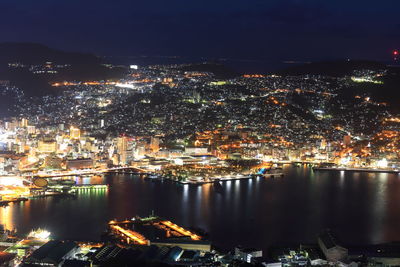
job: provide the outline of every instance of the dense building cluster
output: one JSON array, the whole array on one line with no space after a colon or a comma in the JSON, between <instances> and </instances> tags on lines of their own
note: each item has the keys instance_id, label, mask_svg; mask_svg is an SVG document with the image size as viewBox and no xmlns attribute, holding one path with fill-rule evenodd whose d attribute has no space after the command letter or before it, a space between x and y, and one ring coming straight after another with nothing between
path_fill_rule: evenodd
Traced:
<instances>
[{"instance_id":1,"label":"dense building cluster","mask_svg":"<svg viewBox=\"0 0 400 267\"><path fill-rule=\"evenodd\" d=\"M14 111L14 116L6 116L0 120L0 203L7 205L11 202L26 201L28 197L70 193L72 188L79 189L107 190L107 185L73 185L58 177L70 177L125 170L145 173L148 178L168 178L184 184L218 183L222 180L252 179L259 176L278 175L274 170L284 163L301 163L320 164L319 168L354 168L364 171L399 172L400 117L391 110L388 104L374 101L367 93L352 95L347 92L352 83L380 83L379 78L385 75L385 71L359 71L348 77L253 75L244 75L236 78L222 79L210 72L183 70L188 66L171 65L167 66L133 67L124 79L109 81L73 81L57 82L52 85L57 94L40 97L29 97L6 81L0 81L1 94L10 99L10 111ZM157 219L151 224L146 218L141 224L134 220L110 223L111 240L97 244L62 241L37 242L37 237L11 244L4 256L9 264L60 266L89 266L121 266L128 262L188 266L228 266L245 263L261 264L264 260L264 266L322 266L334 263L352 267L361 260L350 257L347 249L336 244L330 235L320 237L316 255L313 248L283 252L267 264L262 257L262 252L254 249L237 248L229 253L215 252L208 241L202 240L200 236L169 221ZM50 65L30 67L33 72L54 71ZM15 256L21 243L26 241L23 255ZM363 262L383 261L372 256Z\"/></svg>"},{"instance_id":2,"label":"dense building cluster","mask_svg":"<svg viewBox=\"0 0 400 267\"><path fill-rule=\"evenodd\" d=\"M384 159L397 169L399 119L391 111L387 104L375 102L367 93L351 96L347 92L347 88L356 81L373 82L385 75L386 71L355 71L353 76L347 77L254 75L248 75L227 79L220 79L210 72L184 71L185 66L177 65L131 68L126 78L116 81L74 81L54 83L53 87L60 93L43 97L24 97L18 89L3 83L3 94L13 92L18 103L13 108L19 116L4 119L1 124L3 150L12 152L48 168L48 164L42 164L47 157L59 158L65 166L67 160L91 158L94 166L110 161L115 165L126 165L135 160L148 156L162 158L182 156L186 147L200 147L208 149L203 154L211 154L221 159L238 158L277 161L303 161L326 162L356 166L375 166ZM71 137L74 127L82 133L78 138ZM151 147L153 142L157 143L157 148Z\"/></svg>"}]
</instances>

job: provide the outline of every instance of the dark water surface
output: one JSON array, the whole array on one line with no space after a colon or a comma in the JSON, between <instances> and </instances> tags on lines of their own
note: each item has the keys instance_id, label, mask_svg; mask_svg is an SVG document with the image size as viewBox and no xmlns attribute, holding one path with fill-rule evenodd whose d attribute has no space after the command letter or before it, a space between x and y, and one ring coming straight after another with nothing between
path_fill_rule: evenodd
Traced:
<instances>
[{"instance_id":1,"label":"dark water surface","mask_svg":"<svg viewBox=\"0 0 400 267\"><path fill-rule=\"evenodd\" d=\"M223 182L221 188L210 184L200 186L178 185L169 181L151 181L132 175L107 175L104 179L96 178L94 182L101 183L106 181L110 186L108 191L90 191L79 193L76 199L60 199L50 198L33 200L0 208L0 223L9 228L15 228L22 234L39 227L48 229L54 238L85 240L98 240L109 220L130 218L136 215L147 216L153 211L157 215L167 218L183 226L196 226L208 232L213 243L221 247L230 248L237 244L265 249L272 245L286 245L304 243L315 243L318 233L325 228L329 228L336 232L340 240L348 244L367 243L376 243L395 240L400 240L400 175L379 173L314 172L306 168L286 167L284 171L286 175L281 178L259 178L250 180ZM90 177L77 181L81 183L90 183Z\"/></svg>"}]
</instances>

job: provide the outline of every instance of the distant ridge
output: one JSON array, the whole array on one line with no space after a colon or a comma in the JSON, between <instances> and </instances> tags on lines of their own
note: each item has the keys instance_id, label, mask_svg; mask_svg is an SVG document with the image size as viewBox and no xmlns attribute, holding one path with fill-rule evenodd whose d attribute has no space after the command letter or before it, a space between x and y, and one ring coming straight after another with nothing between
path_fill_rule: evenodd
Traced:
<instances>
[{"instance_id":1,"label":"distant ridge","mask_svg":"<svg viewBox=\"0 0 400 267\"><path fill-rule=\"evenodd\" d=\"M388 67L384 64L379 62L374 61L362 60L338 60L336 61L330 61L314 62L291 67L278 71L279 74L284 75L323 75L336 77L340 77L352 74L354 70L358 70L365 69L374 70L385 69Z\"/></svg>"},{"instance_id":2,"label":"distant ridge","mask_svg":"<svg viewBox=\"0 0 400 267\"><path fill-rule=\"evenodd\" d=\"M20 62L26 64L42 64L48 61L52 62L56 62L59 64L101 64L101 59L94 55L90 54L81 53L73 52L66 52L50 48L44 45L35 43L17 43L7 42L5 43L0 43L0 64L7 64L11 62Z\"/></svg>"},{"instance_id":3,"label":"distant ridge","mask_svg":"<svg viewBox=\"0 0 400 267\"><path fill-rule=\"evenodd\" d=\"M387 74L376 79L382 82L381 84L367 83L349 83L349 85L340 92L342 94L349 98L353 98L357 95L370 95L375 101L388 103L394 112L399 113L400 111L400 92L398 89L400 82L400 67L386 66L388 65L379 62L364 60L341 60L337 61L333 61L315 62L287 68L276 73L284 76L311 75L318 75L336 77L352 76L355 70L386 70Z\"/></svg>"},{"instance_id":4,"label":"distant ridge","mask_svg":"<svg viewBox=\"0 0 400 267\"><path fill-rule=\"evenodd\" d=\"M225 65L211 62L206 62L208 63L197 64L193 64L189 65L179 68L180 70L185 71L194 71L209 72L214 74L216 78L223 79L228 79L236 77L241 75L241 74L233 70Z\"/></svg>"},{"instance_id":5,"label":"distant ridge","mask_svg":"<svg viewBox=\"0 0 400 267\"><path fill-rule=\"evenodd\" d=\"M22 89L27 96L39 96L58 93L61 90L54 90L50 84L55 82L66 81L79 81L102 80L112 79L122 77L125 72L124 68L108 67L104 66L101 58L91 54L75 52L67 52L51 48L41 44L33 43L16 43L9 42L5 43L0 43L0 80L7 80L12 85ZM34 74L26 67L22 67L14 68L9 66L10 63L18 63L26 66L35 65L42 65L47 62L51 62L55 65L67 65L53 73Z\"/></svg>"}]
</instances>

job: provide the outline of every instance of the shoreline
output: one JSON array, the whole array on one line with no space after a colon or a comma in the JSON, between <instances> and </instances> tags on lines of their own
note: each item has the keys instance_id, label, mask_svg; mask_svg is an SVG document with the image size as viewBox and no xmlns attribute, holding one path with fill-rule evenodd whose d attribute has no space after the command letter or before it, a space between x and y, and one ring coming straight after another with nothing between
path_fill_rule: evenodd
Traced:
<instances>
[{"instance_id":1,"label":"shoreline","mask_svg":"<svg viewBox=\"0 0 400 267\"><path fill-rule=\"evenodd\" d=\"M400 170L384 169L365 168L344 168L326 167L314 167L313 170L316 171L342 171L357 172L361 172L380 173L390 173L399 174L400 172Z\"/></svg>"}]
</instances>

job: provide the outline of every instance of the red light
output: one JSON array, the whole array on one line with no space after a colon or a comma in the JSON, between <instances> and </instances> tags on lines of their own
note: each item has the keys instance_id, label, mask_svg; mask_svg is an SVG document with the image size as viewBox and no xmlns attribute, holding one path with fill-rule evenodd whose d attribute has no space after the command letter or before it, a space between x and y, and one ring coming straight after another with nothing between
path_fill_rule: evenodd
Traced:
<instances>
[{"instance_id":1,"label":"red light","mask_svg":"<svg viewBox=\"0 0 400 267\"><path fill-rule=\"evenodd\" d=\"M399 53L399 51L395 50L394 52L393 50L393 55L397 56Z\"/></svg>"}]
</instances>

